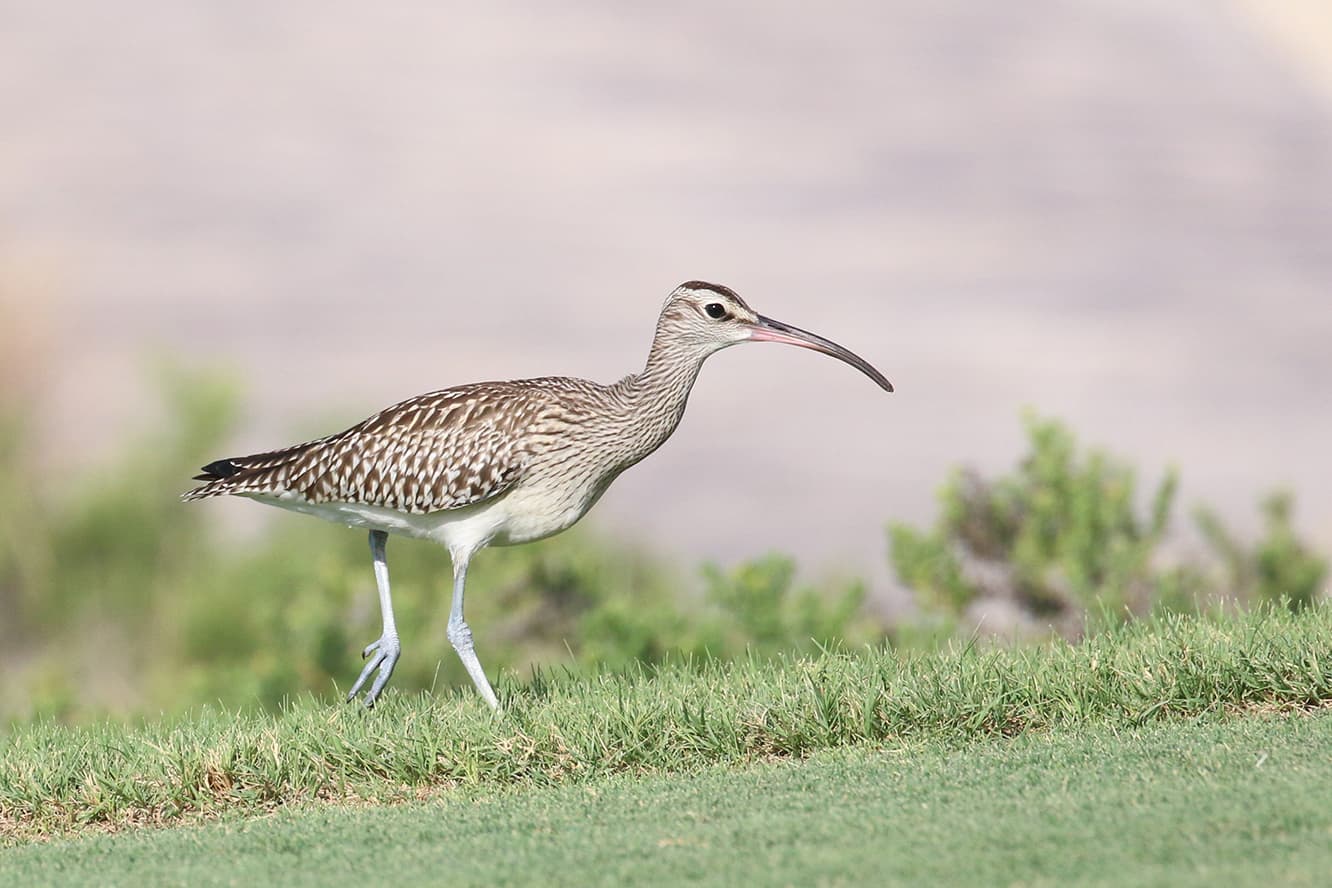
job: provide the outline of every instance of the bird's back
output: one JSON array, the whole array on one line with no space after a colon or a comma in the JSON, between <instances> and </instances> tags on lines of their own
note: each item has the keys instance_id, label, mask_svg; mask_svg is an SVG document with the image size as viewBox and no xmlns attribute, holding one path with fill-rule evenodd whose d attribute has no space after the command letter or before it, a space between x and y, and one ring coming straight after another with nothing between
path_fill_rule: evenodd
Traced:
<instances>
[{"instance_id":1,"label":"bird's back","mask_svg":"<svg viewBox=\"0 0 1332 888\"><path fill-rule=\"evenodd\" d=\"M421 395L390 406L343 432L284 449L219 460L204 467L197 479L206 483L184 495L187 500L222 495L291 498L307 503L346 502L418 514L457 508L490 499L517 483L544 441L543 430L559 417L570 395L599 387L581 380L549 377L537 379L469 384Z\"/></svg>"}]
</instances>

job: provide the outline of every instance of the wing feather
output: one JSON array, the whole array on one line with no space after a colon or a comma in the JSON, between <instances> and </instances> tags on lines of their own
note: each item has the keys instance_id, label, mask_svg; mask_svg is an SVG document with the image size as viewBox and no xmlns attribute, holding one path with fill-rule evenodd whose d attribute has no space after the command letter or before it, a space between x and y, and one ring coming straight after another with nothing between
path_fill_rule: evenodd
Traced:
<instances>
[{"instance_id":1,"label":"wing feather","mask_svg":"<svg viewBox=\"0 0 1332 888\"><path fill-rule=\"evenodd\" d=\"M532 432L551 409L552 399L549 387L529 381L484 383L442 390L403 401L338 434L282 450L220 460L206 466L198 479L207 482L184 495L187 500L219 495L295 495L311 503L346 502L378 506L413 513L432 512L474 504L503 493L520 480L531 456Z\"/></svg>"}]
</instances>

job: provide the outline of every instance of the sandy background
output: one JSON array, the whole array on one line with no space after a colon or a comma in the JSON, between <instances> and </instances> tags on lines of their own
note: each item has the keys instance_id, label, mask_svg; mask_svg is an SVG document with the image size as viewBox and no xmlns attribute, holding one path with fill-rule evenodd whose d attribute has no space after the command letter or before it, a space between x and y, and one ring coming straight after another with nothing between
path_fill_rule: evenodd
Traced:
<instances>
[{"instance_id":1,"label":"sandy background","mask_svg":"<svg viewBox=\"0 0 1332 888\"><path fill-rule=\"evenodd\" d=\"M6 356L43 398L41 433L54 469L93 467L153 411L144 358L155 353L234 371L248 386L237 453L335 429L415 392L478 379L562 373L609 381L641 366L660 301L675 283L697 277L731 284L760 311L839 340L877 364L899 388L888 397L846 366L790 348L747 346L718 355L704 371L681 430L658 454L620 479L588 520L603 529L692 560L734 560L775 548L796 553L808 572L864 572L886 591L884 521L932 519L935 490L951 465L1010 466L1023 445L1017 415L1024 404L1067 419L1081 435L1137 461L1152 480L1168 462L1182 467L1185 505L1204 498L1251 532L1259 494L1276 483L1296 489L1302 527L1332 549L1332 71L1332 7L1316 2L1040 0L1015 4L845 1L815 5L680 2L656 11L607 2L396 5L232 2L228 4L0 2L0 313L22 327L34 358ZM231 502L209 505L224 521L299 520Z\"/></svg>"}]
</instances>

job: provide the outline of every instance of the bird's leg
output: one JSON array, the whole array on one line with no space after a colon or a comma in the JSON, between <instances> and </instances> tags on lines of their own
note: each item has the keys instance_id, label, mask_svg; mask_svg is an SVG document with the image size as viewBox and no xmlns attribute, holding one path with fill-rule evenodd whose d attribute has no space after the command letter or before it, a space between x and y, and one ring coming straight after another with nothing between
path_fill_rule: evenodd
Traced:
<instances>
[{"instance_id":1,"label":"bird's leg","mask_svg":"<svg viewBox=\"0 0 1332 888\"><path fill-rule=\"evenodd\" d=\"M400 655L401 650L393 613L386 556L387 532L372 529L369 538L382 614L383 630L380 638L366 647L363 652L363 658L369 658L358 678L347 695L349 701L354 698L371 674L378 673L364 699L367 709L373 706L391 677Z\"/></svg>"},{"instance_id":2,"label":"bird's leg","mask_svg":"<svg viewBox=\"0 0 1332 888\"><path fill-rule=\"evenodd\" d=\"M495 694L474 651L471 631L463 616L465 579L469 558L468 554L452 554L454 569L454 582L450 616L447 628L447 635L481 696L494 710L499 711L499 705Z\"/></svg>"}]
</instances>

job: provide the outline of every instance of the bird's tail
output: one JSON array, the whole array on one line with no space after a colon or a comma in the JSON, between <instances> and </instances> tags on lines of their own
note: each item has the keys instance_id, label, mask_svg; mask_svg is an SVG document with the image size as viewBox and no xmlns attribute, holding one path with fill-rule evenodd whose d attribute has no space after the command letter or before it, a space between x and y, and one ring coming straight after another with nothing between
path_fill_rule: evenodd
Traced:
<instances>
[{"instance_id":1,"label":"bird's tail","mask_svg":"<svg viewBox=\"0 0 1332 888\"><path fill-rule=\"evenodd\" d=\"M288 448L245 456L217 460L202 467L200 474L193 476L193 480L206 482L183 494L181 499L188 501L223 495L271 492L281 486L276 483L290 462L319 442L309 442Z\"/></svg>"}]
</instances>

